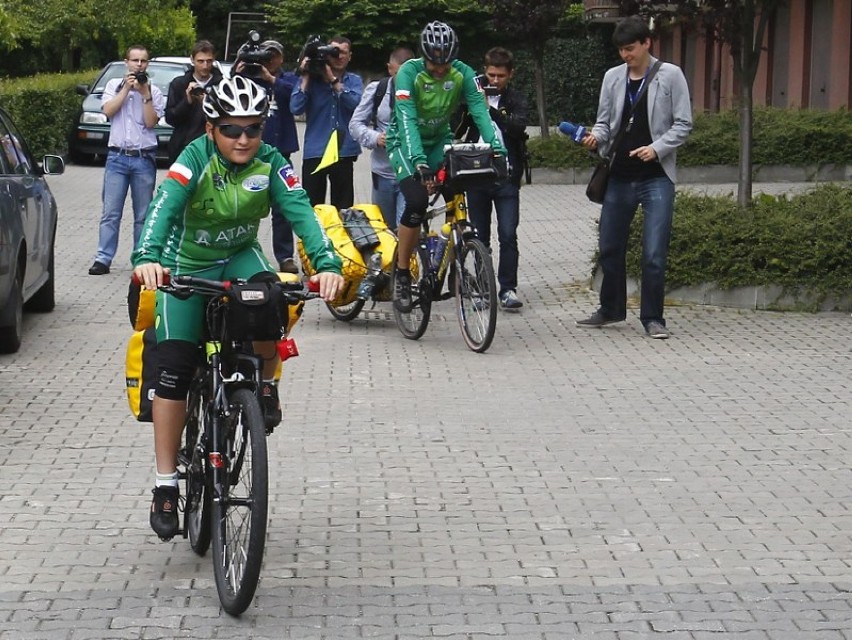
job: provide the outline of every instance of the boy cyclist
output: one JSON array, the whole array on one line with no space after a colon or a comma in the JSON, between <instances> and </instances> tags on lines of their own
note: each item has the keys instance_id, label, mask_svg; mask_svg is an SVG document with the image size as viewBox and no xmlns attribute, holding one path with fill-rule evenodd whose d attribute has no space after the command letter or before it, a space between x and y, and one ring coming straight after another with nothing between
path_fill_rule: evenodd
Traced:
<instances>
[{"instance_id":1,"label":"boy cyclist","mask_svg":"<svg viewBox=\"0 0 852 640\"><path fill-rule=\"evenodd\" d=\"M462 101L467 103L471 115L483 138L498 153L505 156L506 150L499 138L498 130L490 118L488 107L474 80L476 74L472 68L457 59L459 44L454 30L443 22L434 21L426 25L421 34L422 57L405 62L400 68L395 79L395 101L394 114L388 129L386 141L388 156L406 203L399 227L397 271L393 294L394 305L403 312L411 311L411 290L410 259L418 239L420 224L428 206L429 195L436 191L435 175L444 157L444 146L453 142L450 119Z\"/></svg>"},{"instance_id":2,"label":"boy cyclist","mask_svg":"<svg viewBox=\"0 0 852 640\"><path fill-rule=\"evenodd\" d=\"M132 257L135 275L148 289L163 284L164 273L189 274L214 280L249 278L259 272L275 272L256 241L259 223L274 202L300 236L318 273L310 279L318 283L321 298L331 301L342 284L341 263L317 219L294 169L275 148L261 142L262 127L268 110L267 93L252 81L237 75L209 89L202 105L207 119L206 134L186 146L170 169L150 206L141 237ZM195 367L197 346L203 329L205 298L196 294L185 300L157 291L156 322L159 364L153 411L156 468L156 483L150 516L151 527L162 540L172 538L178 531L178 477L176 465L186 411L186 398ZM274 343L256 343L255 349L264 359L263 407L268 429L280 423L281 409L272 379L278 358Z\"/></svg>"}]
</instances>

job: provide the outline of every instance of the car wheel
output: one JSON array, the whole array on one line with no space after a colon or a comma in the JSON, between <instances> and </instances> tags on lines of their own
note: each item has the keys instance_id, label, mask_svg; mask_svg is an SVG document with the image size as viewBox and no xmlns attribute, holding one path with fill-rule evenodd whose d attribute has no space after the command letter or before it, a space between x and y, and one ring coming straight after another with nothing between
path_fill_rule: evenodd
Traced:
<instances>
[{"instance_id":1,"label":"car wheel","mask_svg":"<svg viewBox=\"0 0 852 640\"><path fill-rule=\"evenodd\" d=\"M0 353L14 353L18 351L21 345L23 329L23 311L22 274L18 273L14 278L8 304L12 309L12 324L0 328Z\"/></svg>"},{"instance_id":2,"label":"car wheel","mask_svg":"<svg viewBox=\"0 0 852 640\"><path fill-rule=\"evenodd\" d=\"M26 304L26 309L29 311L44 313L53 311L55 304L55 284L54 253L53 238L51 244L50 255L48 267L48 279L30 300Z\"/></svg>"}]
</instances>

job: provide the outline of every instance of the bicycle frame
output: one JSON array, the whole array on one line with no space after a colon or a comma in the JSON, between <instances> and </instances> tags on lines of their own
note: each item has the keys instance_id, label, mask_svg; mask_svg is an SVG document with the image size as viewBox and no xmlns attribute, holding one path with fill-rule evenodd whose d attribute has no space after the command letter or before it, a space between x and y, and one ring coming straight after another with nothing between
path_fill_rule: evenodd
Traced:
<instances>
[{"instance_id":1,"label":"bicycle frame","mask_svg":"<svg viewBox=\"0 0 852 640\"><path fill-rule=\"evenodd\" d=\"M446 278L452 267L457 267L455 247L462 245L465 239L477 234L468 219L466 200L463 192L458 192L445 202L444 206L436 207L429 211L422 223L420 240L418 247L423 264L430 264L428 249L425 242L429 229L429 222L434 218L444 214L446 223L450 224L451 230L437 270L433 270L428 274L432 300L450 299L453 295L452 291L442 296L441 292Z\"/></svg>"}]
</instances>

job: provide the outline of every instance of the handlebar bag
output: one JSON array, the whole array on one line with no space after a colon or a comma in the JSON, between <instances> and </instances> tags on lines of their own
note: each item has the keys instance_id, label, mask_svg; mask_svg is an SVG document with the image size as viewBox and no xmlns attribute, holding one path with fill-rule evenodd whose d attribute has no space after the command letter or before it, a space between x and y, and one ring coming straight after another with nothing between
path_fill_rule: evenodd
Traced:
<instances>
[{"instance_id":1,"label":"handlebar bag","mask_svg":"<svg viewBox=\"0 0 852 640\"><path fill-rule=\"evenodd\" d=\"M505 159L495 155L490 145L474 144L454 144L447 147L445 151L445 159L444 163L448 181L456 188L463 189L489 186L501 179L508 177L508 169Z\"/></svg>"},{"instance_id":2,"label":"handlebar bag","mask_svg":"<svg viewBox=\"0 0 852 640\"><path fill-rule=\"evenodd\" d=\"M265 282L250 282L243 284L233 284L227 298L225 316L227 331L230 338L236 340L279 340L286 332L286 303L280 290L275 286Z\"/></svg>"}]
</instances>

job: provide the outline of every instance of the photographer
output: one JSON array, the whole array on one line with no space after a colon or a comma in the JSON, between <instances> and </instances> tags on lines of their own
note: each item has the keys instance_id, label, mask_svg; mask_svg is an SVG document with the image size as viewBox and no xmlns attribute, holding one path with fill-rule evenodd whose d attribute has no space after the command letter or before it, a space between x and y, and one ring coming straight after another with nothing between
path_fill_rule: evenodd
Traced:
<instances>
[{"instance_id":1,"label":"photographer","mask_svg":"<svg viewBox=\"0 0 852 640\"><path fill-rule=\"evenodd\" d=\"M363 82L359 76L345 71L351 59L351 41L344 37L334 37L327 46L322 45L314 38L307 43L300 60L299 71L302 75L300 83L295 87L290 99L290 111L296 115L305 114L306 120L302 173L303 182L312 205L325 203L326 181L330 182L331 204L339 209L351 207L354 202L353 174L355 161L361 150L349 133L349 123L363 93ZM324 169L317 170L334 131L338 135L339 160Z\"/></svg>"},{"instance_id":2,"label":"photographer","mask_svg":"<svg viewBox=\"0 0 852 640\"><path fill-rule=\"evenodd\" d=\"M222 78L221 72L214 66L215 58L215 50L213 44L205 40L200 40L194 46L191 52L192 68L183 75L176 78L170 82L165 113L166 122L174 128L169 144L169 164L173 162L187 144L205 132L205 118L202 108L205 87L217 84Z\"/></svg>"},{"instance_id":3,"label":"photographer","mask_svg":"<svg viewBox=\"0 0 852 640\"><path fill-rule=\"evenodd\" d=\"M91 275L103 275L109 273L111 263L117 250L121 217L129 188L131 192L134 217L134 246L138 242L149 203L152 199L156 176L156 163L157 137L153 130L165 110L165 100L160 90L149 81L147 72L149 53L143 45L132 45L127 49L125 61L127 72L123 78L115 78L107 82L102 98L102 111L110 121L110 130L102 193L103 211L99 227L99 242L94 262L87 272Z\"/></svg>"},{"instance_id":4,"label":"photographer","mask_svg":"<svg viewBox=\"0 0 852 640\"><path fill-rule=\"evenodd\" d=\"M290 96L299 79L297 75L291 71L282 71L285 50L280 42L268 40L260 44L262 50L268 54L268 59L263 63L256 82L266 90L270 97L269 113L263 128L262 140L276 148L289 161L292 153L299 151L299 144L295 121L290 109ZM292 227L288 220L276 210L277 205L273 201L272 208L273 251L280 272L299 273L294 260L294 244Z\"/></svg>"},{"instance_id":5,"label":"photographer","mask_svg":"<svg viewBox=\"0 0 852 640\"><path fill-rule=\"evenodd\" d=\"M497 231L500 250L498 268L499 295L500 305L504 311L518 311L524 306L517 294L517 275L519 259L517 228L519 223L520 200L519 196L524 164L528 107L522 94L511 87L510 82L514 74L514 62L512 53L503 47L494 47L485 54L484 75L478 76L481 90L489 107L489 114L498 127L507 150L511 169L510 176L491 187L468 189L467 196L469 216L481 240L490 248L492 208L496 211ZM480 142L481 135L469 112L464 107L462 121L456 129L456 136L468 142Z\"/></svg>"}]
</instances>

